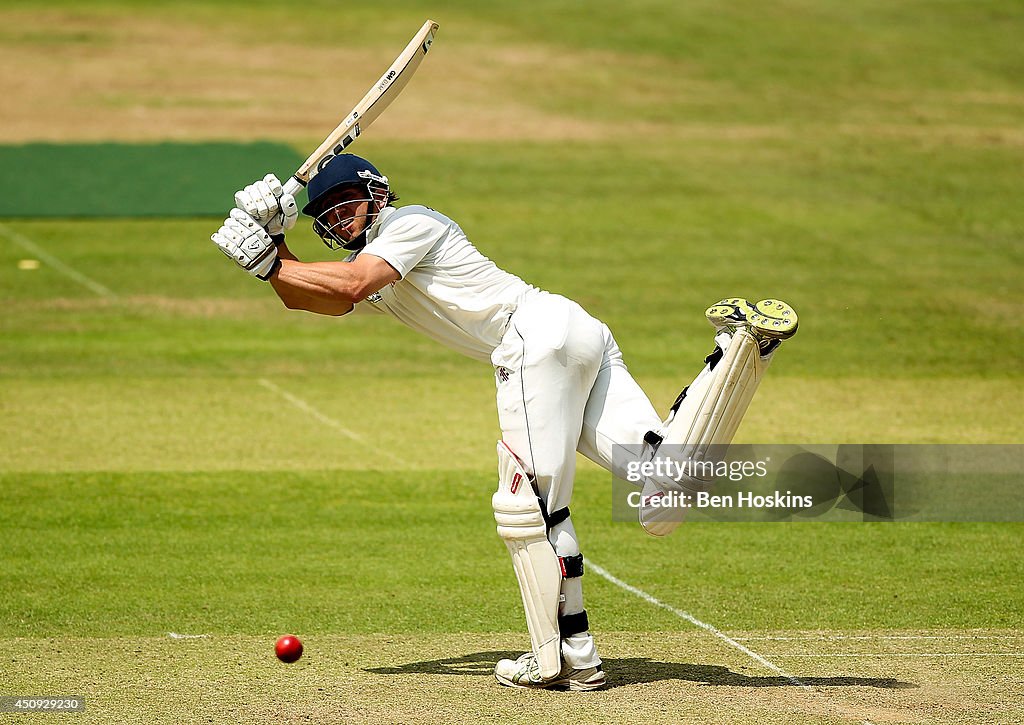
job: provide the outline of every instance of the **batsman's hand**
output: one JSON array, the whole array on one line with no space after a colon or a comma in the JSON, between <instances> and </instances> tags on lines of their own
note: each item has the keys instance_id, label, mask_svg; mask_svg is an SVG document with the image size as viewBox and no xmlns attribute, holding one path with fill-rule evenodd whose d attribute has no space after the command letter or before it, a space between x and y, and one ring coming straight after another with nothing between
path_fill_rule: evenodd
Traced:
<instances>
[{"instance_id":1,"label":"batsman's hand","mask_svg":"<svg viewBox=\"0 0 1024 725\"><path fill-rule=\"evenodd\" d=\"M267 280L273 271L277 258L277 245L266 230L252 216L237 208L232 210L218 231L212 235L211 239L225 255L233 259L237 265L259 279Z\"/></svg>"},{"instance_id":2,"label":"batsman's hand","mask_svg":"<svg viewBox=\"0 0 1024 725\"><path fill-rule=\"evenodd\" d=\"M275 236L283 234L294 226L298 217L298 208L294 195L285 193L281 182L274 174L268 174L261 180L256 181L237 192L234 196L236 207L249 215L270 234Z\"/></svg>"}]
</instances>

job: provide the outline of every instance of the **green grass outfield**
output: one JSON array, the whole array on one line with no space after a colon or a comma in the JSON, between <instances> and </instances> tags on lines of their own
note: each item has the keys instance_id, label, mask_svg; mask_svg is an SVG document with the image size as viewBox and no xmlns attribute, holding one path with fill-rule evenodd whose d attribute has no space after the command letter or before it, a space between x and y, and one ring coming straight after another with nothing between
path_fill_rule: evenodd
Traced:
<instances>
[{"instance_id":1,"label":"green grass outfield","mask_svg":"<svg viewBox=\"0 0 1024 725\"><path fill-rule=\"evenodd\" d=\"M267 287L234 269L207 240L217 218L125 220L0 219L0 695L85 695L89 705L75 722L377 722L1006 723L1024 720L1020 683L1024 675L1023 524L704 524L684 526L667 540L649 539L634 524L612 523L609 476L583 462L572 509L588 562L586 601L613 687L585 695L504 691L489 676L494 659L527 647L518 592L490 511L497 429L491 372L383 319L335 320L281 310ZM1015 3L799 3L758 15L753 3L619 6L597 2L585 19L554 2L542 14L450 5L422 83L444 47L472 56L468 32L515 49L530 46L570 60L615 51L614 66L561 65L576 83L496 77L525 114L613 123L626 112L644 131L614 139L385 141L368 134L357 147L391 177L403 203L426 203L455 217L488 256L537 285L572 296L612 327L635 376L663 410L695 372L711 341L701 310L724 294L781 295L802 312L801 333L781 350L738 435L748 442L1016 443L1023 439L1020 275L1024 214L1019 201L1024 101ZM256 3L242 16L230 4L145 11L151 19L247 30L274 20L288 39L309 30L313 47L331 42L319 3L288 10ZM423 9L399 2L387 15L364 6L345 22L381 23L387 34L358 41L389 60L394 39L422 21ZM98 4L89 11L67 6L58 19L137 17L138 4ZM289 667L272 658L273 638L287 631L305 639L304 659ZM101 51L119 40L113 21L95 36L79 30L63 39ZM303 222L290 241L304 258L330 258ZM3 32L28 52L51 43L24 23ZM680 615L686 612L762 657L748 655ZM600 569L673 609L661 608L597 573ZM58 717L0 715L0 722L57 722ZM300 153L317 140L291 139Z\"/></svg>"}]
</instances>

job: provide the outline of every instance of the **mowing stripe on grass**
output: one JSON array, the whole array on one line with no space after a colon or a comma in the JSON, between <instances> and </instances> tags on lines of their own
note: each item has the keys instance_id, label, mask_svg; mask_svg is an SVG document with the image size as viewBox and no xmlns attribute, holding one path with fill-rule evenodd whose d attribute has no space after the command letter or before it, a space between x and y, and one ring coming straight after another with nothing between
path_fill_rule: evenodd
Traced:
<instances>
[{"instance_id":1,"label":"mowing stripe on grass","mask_svg":"<svg viewBox=\"0 0 1024 725\"><path fill-rule=\"evenodd\" d=\"M48 252L26 237L3 224L0 224L0 234L9 240L37 257L60 273L87 288L99 296L114 299L118 296L107 287L76 270Z\"/></svg>"}]
</instances>

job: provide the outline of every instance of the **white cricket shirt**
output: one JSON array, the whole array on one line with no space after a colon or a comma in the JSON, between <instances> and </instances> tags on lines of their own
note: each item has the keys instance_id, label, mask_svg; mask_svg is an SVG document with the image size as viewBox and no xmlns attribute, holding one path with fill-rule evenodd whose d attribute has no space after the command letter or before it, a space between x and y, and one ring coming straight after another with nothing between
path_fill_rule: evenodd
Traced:
<instances>
[{"instance_id":1,"label":"white cricket shirt","mask_svg":"<svg viewBox=\"0 0 1024 725\"><path fill-rule=\"evenodd\" d=\"M367 233L368 244L346 260L351 261L359 254L369 254L385 260L401 275L399 279L354 306L354 313L389 313L408 326L469 357L487 362L503 336L510 316L524 298L540 291L519 278L498 268L492 261L479 252L456 223L441 213L420 205L386 207Z\"/></svg>"}]
</instances>

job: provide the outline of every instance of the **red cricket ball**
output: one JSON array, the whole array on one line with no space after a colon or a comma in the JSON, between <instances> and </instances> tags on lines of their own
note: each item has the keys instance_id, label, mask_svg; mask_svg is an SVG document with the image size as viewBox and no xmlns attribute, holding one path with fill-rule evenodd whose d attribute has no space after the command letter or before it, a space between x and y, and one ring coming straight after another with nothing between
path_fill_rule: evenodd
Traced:
<instances>
[{"instance_id":1,"label":"red cricket ball","mask_svg":"<svg viewBox=\"0 0 1024 725\"><path fill-rule=\"evenodd\" d=\"M293 635L285 635L278 638L275 645L275 652L278 659L286 663L293 663L299 659L303 652L303 646L299 638Z\"/></svg>"}]
</instances>

